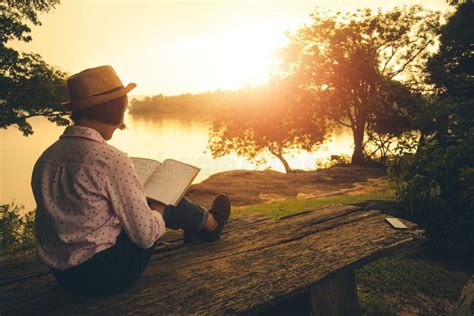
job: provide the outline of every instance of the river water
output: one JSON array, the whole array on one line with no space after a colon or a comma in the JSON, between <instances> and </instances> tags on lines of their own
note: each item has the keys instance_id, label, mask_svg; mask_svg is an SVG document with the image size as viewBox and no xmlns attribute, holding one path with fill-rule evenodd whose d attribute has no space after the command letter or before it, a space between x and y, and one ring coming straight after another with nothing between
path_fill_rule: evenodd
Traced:
<instances>
[{"instance_id":1,"label":"river water","mask_svg":"<svg viewBox=\"0 0 474 316\"><path fill-rule=\"evenodd\" d=\"M270 157L267 164L258 166L247 160L234 154L214 159L207 150L208 132L210 121L205 119L193 117L186 118L167 115L132 115L126 114L125 121L127 126L127 130L117 130L109 143L132 156L138 156L161 160L171 158L186 162L200 167L201 171L194 183L201 182L213 174L224 171L238 169L261 169L270 168L281 172L285 170L278 159ZM5 130L0 130L0 204L15 202L24 205L27 211L34 208L35 204L30 185L30 179L33 165L42 152L62 134L64 127L59 127L43 118L37 116L29 121L33 125L34 135L25 138L15 127L10 127ZM336 154L351 154L353 147L352 136L348 130L341 130L334 133L329 139L318 151L311 153L294 153L293 157L287 155L290 166L295 169L315 169L317 161Z\"/></svg>"}]
</instances>

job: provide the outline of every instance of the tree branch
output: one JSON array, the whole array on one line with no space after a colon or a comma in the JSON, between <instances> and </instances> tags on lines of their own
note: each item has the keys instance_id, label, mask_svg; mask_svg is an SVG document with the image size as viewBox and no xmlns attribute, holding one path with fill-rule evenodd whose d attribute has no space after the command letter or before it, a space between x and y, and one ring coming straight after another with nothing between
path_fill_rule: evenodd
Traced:
<instances>
[{"instance_id":1,"label":"tree branch","mask_svg":"<svg viewBox=\"0 0 474 316\"><path fill-rule=\"evenodd\" d=\"M4 121L0 121L0 126L7 126L9 125L21 123L21 121L23 121L29 118L40 116L47 117L59 117L67 114L67 112L64 112L58 111L56 112L52 112L48 113L46 112L36 113L25 115L18 115L14 117L10 117L5 119Z\"/></svg>"},{"instance_id":2,"label":"tree branch","mask_svg":"<svg viewBox=\"0 0 474 316\"><path fill-rule=\"evenodd\" d=\"M50 117L66 115L67 113L68 112L63 112L57 111L59 112L45 113L39 113L31 114L24 116L20 116L14 119L27 119L33 117L39 116Z\"/></svg>"},{"instance_id":3,"label":"tree branch","mask_svg":"<svg viewBox=\"0 0 474 316\"><path fill-rule=\"evenodd\" d=\"M346 127L351 128L351 125L343 122L344 121L338 120L340 119L335 119L335 123L336 121L337 123Z\"/></svg>"},{"instance_id":4,"label":"tree branch","mask_svg":"<svg viewBox=\"0 0 474 316\"><path fill-rule=\"evenodd\" d=\"M411 57L396 71L387 75L390 79L391 79L405 70L408 65L422 52L440 35L438 34L439 35L435 35L434 37L427 41L427 43L421 48Z\"/></svg>"},{"instance_id":5,"label":"tree branch","mask_svg":"<svg viewBox=\"0 0 474 316\"><path fill-rule=\"evenodd\" d=\"M353 117L351 111L350 113L350 108L349 106L346 110L348 116L351 123L351 128L356 128L355 118Z\"/></svg>"},{"instance_id":6,"label":"tree branch","mask_svg":"<svg viewBox=\"0 0 474 316\"><path fill-rule=\"evenodd\" d=\"M383 75L387 66L392 59L395 55L398 50L398 48L394 50L392 45L391 48L391 55L387 60L384 65L381 71L382 76Z\"/></svg>"}]
</instances>

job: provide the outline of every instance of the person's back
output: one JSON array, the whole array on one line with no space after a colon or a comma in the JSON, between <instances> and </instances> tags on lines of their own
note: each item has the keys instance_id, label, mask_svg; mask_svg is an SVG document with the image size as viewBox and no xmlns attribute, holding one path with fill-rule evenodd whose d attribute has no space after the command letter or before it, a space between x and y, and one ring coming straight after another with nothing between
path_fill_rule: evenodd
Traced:
<instances>
[{"instance_id":1,"label":"person's back","mask_svg":"<svg viewBox=\"0 0 474 316\"><path fill-rule=\"evenodd\" d=\"M106 186L111 168L121 168L117 161L126 161L126 155L115 148L108 145L98 132L90 128L78 126L70 126L65 131L63 135L41 155L34 167L32 177L32 189L37 203L36 218L37 238L40 246L38 250L40 258L50 266L60 270L74 266L83 262L91 257L96 253L113 246L121 230L121 225L116 215L111 210Z\"/></svg>"},{"instance_id":2,"label":"person's back","mask_svg":"<svg viewBox=\"0 0 474 316\"><path fill-rule=\"evenodd\" d=\"M36 232L38 255L43 262L50 267L59 283L66 289L83 295L96 296L110 295L121 291L134 284L145 268L153 252L155 243L168 229L184 229L185 242L201 242L217 240L230 215L230 200L224 195L218 195L209 210L184 198L175 206L167 205L148 199L131 160L125 153L106 143L112 136L115 130L122 124L128 101L126 94L137 85L131 83L125 88L111 66L102 66L83 71L68 78L68 88L71 101L63 103L70 112L75 125L67 127L60 139L45 150L36 163L33 171L31 184L37 205L36 216Z\"/></svg>"}]
</instances>

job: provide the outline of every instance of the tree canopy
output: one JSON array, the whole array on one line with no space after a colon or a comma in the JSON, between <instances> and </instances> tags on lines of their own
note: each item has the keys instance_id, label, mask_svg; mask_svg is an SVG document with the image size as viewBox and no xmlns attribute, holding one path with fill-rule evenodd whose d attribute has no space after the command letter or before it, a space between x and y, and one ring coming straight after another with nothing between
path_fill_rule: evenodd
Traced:
<instances>
[{"instance_id":1,"label":"tree canopy","mask_svg":"<svg viewBox=\"0 0 474 316\"><path fill-rule=\"evenodd\" d=\"M257 88L240 90L237 98L232 99L217 115L213 122L209 139L209 147L214 158L234 152L251 160L261 159L263 153L270 153L281 161L287 173L293 172L284 155L292 151L305 150L312 151L325 140L327 124L324 119L318 116L312 109L312 100L307 93L299 88L297 82L294 78L287 78Z\"/></svg>"},{"instance_id":2,"label":"tree canopy","mask_svg":"<svg viewBox=\"0 0 474 316\"><path fill-rule=\"evenodd\" d=\"M434 129L438 129L441 133L445 134L449 133L458 137L462 137L469 133L472 127L474 118L474 58L473 54L474 48L473 38L474 30L474 4L470 2L459 4L455 14L450 17L447 24L443 26L441 30L440 47L438 52L428 61L427 68L429 72L428 82L434 84L436 89L434 94L439 97L438 101L430 108L430 115L437 113L438 119L435 124L429 124L427 133Z\"/></svg>"},{"instance_id":3,"label":"tree canopy","mask_svg":"<svg viewBox=\"0 0 474 316\"><path fill-rule=\"evenodd\" d=\"M51 121L61 125L68 125L67 113L60 102L66 100L67 92L65 83L66 73L52 67L43 61L39 54L23 53L7 46L8 42L14 40L27 42L32 41L30 25L41 25L37 14L49 12L59 4L59 0L7 0L0 3L0 55L0 127L6 128L11 125L16 125L25 136L32 134L33 130L27 119L34 116L45 116Z\"/></svg>"},{"instance_id":4,"label":"tree canopy","mask_svg":"<svg viewBox=\"0 0 474 316\"><path fill-rule=\"evenodd\" d=\"M440 47L437 53L429 59L427 81L433 88L429 104L416 120L421 132L421 138L415 144L416 151L403 152L397 156L390 168L390 173L396 184L398 196L404 207L406 217L416 222L427 231L430 248L439 254L464 255L474 256L474 186L474 74L472 33L474 35L474 2L464 2L458 4L455 12L441 29Z\"/></svg>"},{"instance_id":5,"label":"tree canopy","mask_svg":"<svg viewBox=\"0 0 474 316\"><path fill-rule=\"evenodd\" d=\"M419 110L421 100L412 88L424 77L423 67L429 55L429 48L435 41L439 26L439 12L424 11L421 6L399 7L383 13L380 9L375 13L369 9L355 11L344 14L327 15L320 11L312 13L312 24L304 26L293 34L289 34L290 44L282 50L281 72L285 75L297 74L303 81L302 88L312 93L320 102L318 112L337 124L350 127L353 133L355 149L352 158L352 163L364 163L364 137L366 132L375 131L381 133L400 133L407 124L410 114Z\"/></svg>"}]
</instances>

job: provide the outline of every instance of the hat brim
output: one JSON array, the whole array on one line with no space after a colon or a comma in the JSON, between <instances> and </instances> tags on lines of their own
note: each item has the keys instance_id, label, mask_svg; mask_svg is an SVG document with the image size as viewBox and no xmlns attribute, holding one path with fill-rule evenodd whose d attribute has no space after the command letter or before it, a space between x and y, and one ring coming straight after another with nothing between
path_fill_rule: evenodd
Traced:
<instances>
[{"instance_id":1,"label":"hat brim","mask_svg":"<svg viewBox=\"0 0 474 316\"><path fill-rule=\"evenodd\" d=\"M126 87L108 94L100 95L95 96L86 98L79 100L75 100L62 103L63 106L69 111L75 111L83 109L91 106L109 101L113 99L118 98L125 95L137 86L135 83L129 83Z\"/></svg>"}]
</instances>

